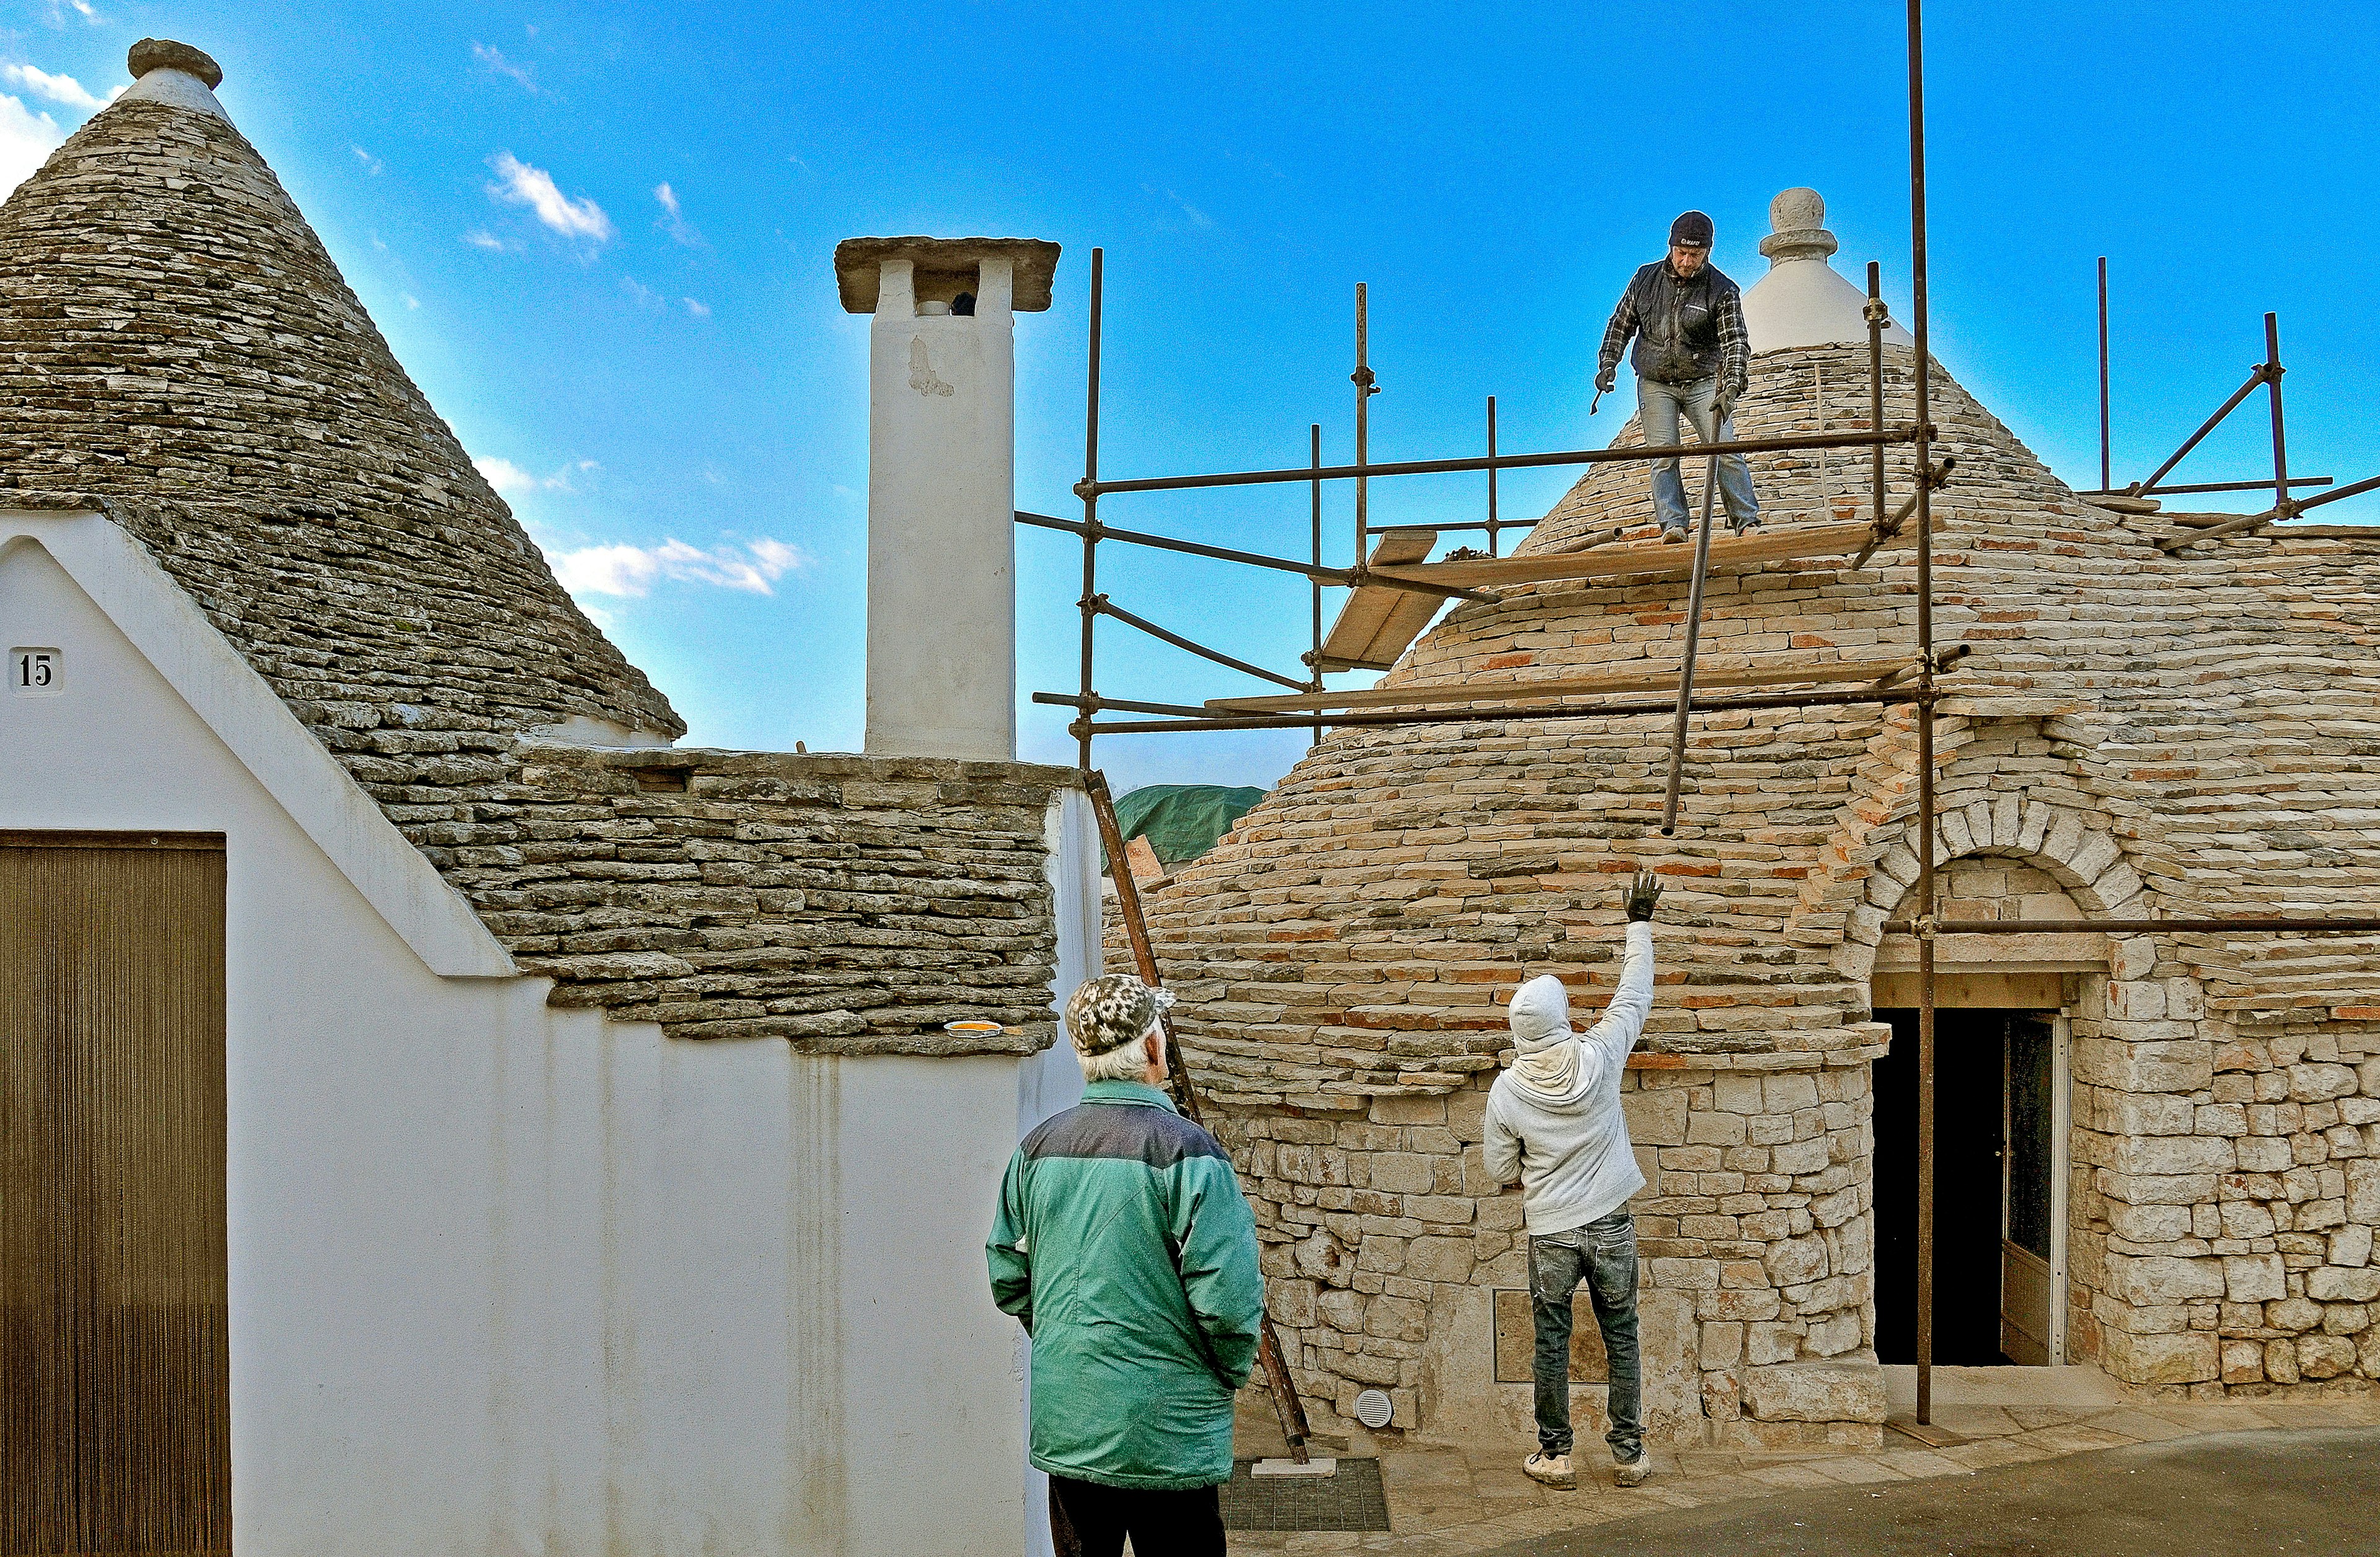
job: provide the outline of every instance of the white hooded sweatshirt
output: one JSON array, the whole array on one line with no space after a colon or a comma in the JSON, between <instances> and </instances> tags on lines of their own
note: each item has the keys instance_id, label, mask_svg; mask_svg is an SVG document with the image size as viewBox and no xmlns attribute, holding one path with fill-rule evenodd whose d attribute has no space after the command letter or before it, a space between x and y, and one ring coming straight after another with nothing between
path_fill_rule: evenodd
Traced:
<instances>
[{"instance_id":1,"label":"white hooded sweatshirt","mask_svg":"<svg viewBox=\"0 0 2380 1557\"><path fill-rule=\"evenodd\" d=\"M1549 974L1525 982L1512 999L1508 1014L1518 1054L1514 1065L1498 1077L1490 1091L1485 1120L1484 1167L1500 1183L1523 1180L1525 1230L1536 1237L1584 1226L1621 1208L1645 1182L1633 1156L1620 1102L1621 1081L1627 1057L1639 1037L1652 1004L1654 964L1650 923L1636 920L1627 927L1625 957L1618 988L1602 1019L1582 1037L1570 1028L1567 991Z\"/></svg>"}]
</instances>

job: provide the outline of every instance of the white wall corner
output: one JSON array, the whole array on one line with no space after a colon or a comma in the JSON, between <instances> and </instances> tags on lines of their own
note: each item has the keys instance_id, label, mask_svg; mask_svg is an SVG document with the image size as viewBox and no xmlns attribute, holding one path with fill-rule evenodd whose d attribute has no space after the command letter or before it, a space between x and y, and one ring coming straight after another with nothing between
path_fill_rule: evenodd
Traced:
<instances>
[{"instance_id":1,"label":"white wall corner","mask_svg":"<svg viewBox=\"0 0 2380 1557\"><path fill-rule=\"evenodd\" d=\"M45 552L125 636L426 966L443 978L499 978L517 976L512 958L467 902L405 836L145 548L102 514L0 509L0 555L27 543Z\"/></svg>"}]
</instances>

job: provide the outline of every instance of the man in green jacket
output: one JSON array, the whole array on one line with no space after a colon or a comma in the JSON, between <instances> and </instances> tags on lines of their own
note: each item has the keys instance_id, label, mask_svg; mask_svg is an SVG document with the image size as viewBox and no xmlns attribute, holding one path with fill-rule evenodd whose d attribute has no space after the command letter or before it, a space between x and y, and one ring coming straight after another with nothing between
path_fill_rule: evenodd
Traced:
<instances>
[{"instance_id":1,"label":"man in green jacket","mask_svg":"<svg viewBox=\"0 0 2380 1557\"><path fill-rule=\"evenodd\" d=\"M1087 980L1067 1002L1064 1019L1087 1082L1081 1103L1035 1128L1011 1159L987 1250L994 1301L1024 1323L1032 1340L1030 1462L1043 1471L1087 1557L1116 1557L1129 1533L1135 1557L1224 1557L1218 1489L1232 1473L1232 1402L1256 1356L1263 1293L1253 1217L1225 1151L1208 1132L1180 1117L1160 1087L1170 1073L1159 1016L1172 997L1123 974Z\"/></svg>"}]
</instances>

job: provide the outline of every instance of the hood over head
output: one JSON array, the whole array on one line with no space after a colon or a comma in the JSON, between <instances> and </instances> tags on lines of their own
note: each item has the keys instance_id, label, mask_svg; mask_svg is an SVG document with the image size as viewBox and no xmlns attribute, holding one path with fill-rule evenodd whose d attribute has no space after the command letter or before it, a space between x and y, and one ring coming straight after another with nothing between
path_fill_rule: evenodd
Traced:
<instances>
[{"instance_id":1,"label":"hood over head","mask_svg":"<svg viewBox=\"0 0 2380 1557\"><path fill-rule=\"evenodd\" d=\"M1537 1052L1575 1037L1569 1019L1567 991L1557 976L1540 975L1521 986L1509 1003L1508 1016L1518 1053L1524 1055Z\"/></svg>"}]
</instances>

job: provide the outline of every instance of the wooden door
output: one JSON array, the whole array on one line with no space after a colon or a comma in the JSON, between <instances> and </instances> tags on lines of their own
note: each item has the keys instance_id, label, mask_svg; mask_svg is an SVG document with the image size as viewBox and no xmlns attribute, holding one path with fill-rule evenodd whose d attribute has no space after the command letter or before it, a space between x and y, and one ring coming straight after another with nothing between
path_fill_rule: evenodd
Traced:
<instances>
[{"instance_id":1,"label":"wooden door","mask_svg":"<svg viewBox=\"0 0 2380 1557\"><path fill-rule=\"evenodd\" d=\"M2059 1235L2053 1213L2057 1148L2053 1090L2057 1070L2055 1037L2048 1022L2033 1016L2010 1016L2006 1023L2004 1040L2000 1350L2011 1362L2036 1367L2052 1362L2053 1242Z\"/></svg>"},{"instance_id":2,"label":"wooden door","mask_svg":"<svg viewBox=\"0 0 2380 1557\"><path fill-rule=\"evenodd\" d=\"M220 835L0 833L0 1555L228 1553L231 1548L225 1279L225 860Z\"/></svg>"}]
</instances>

